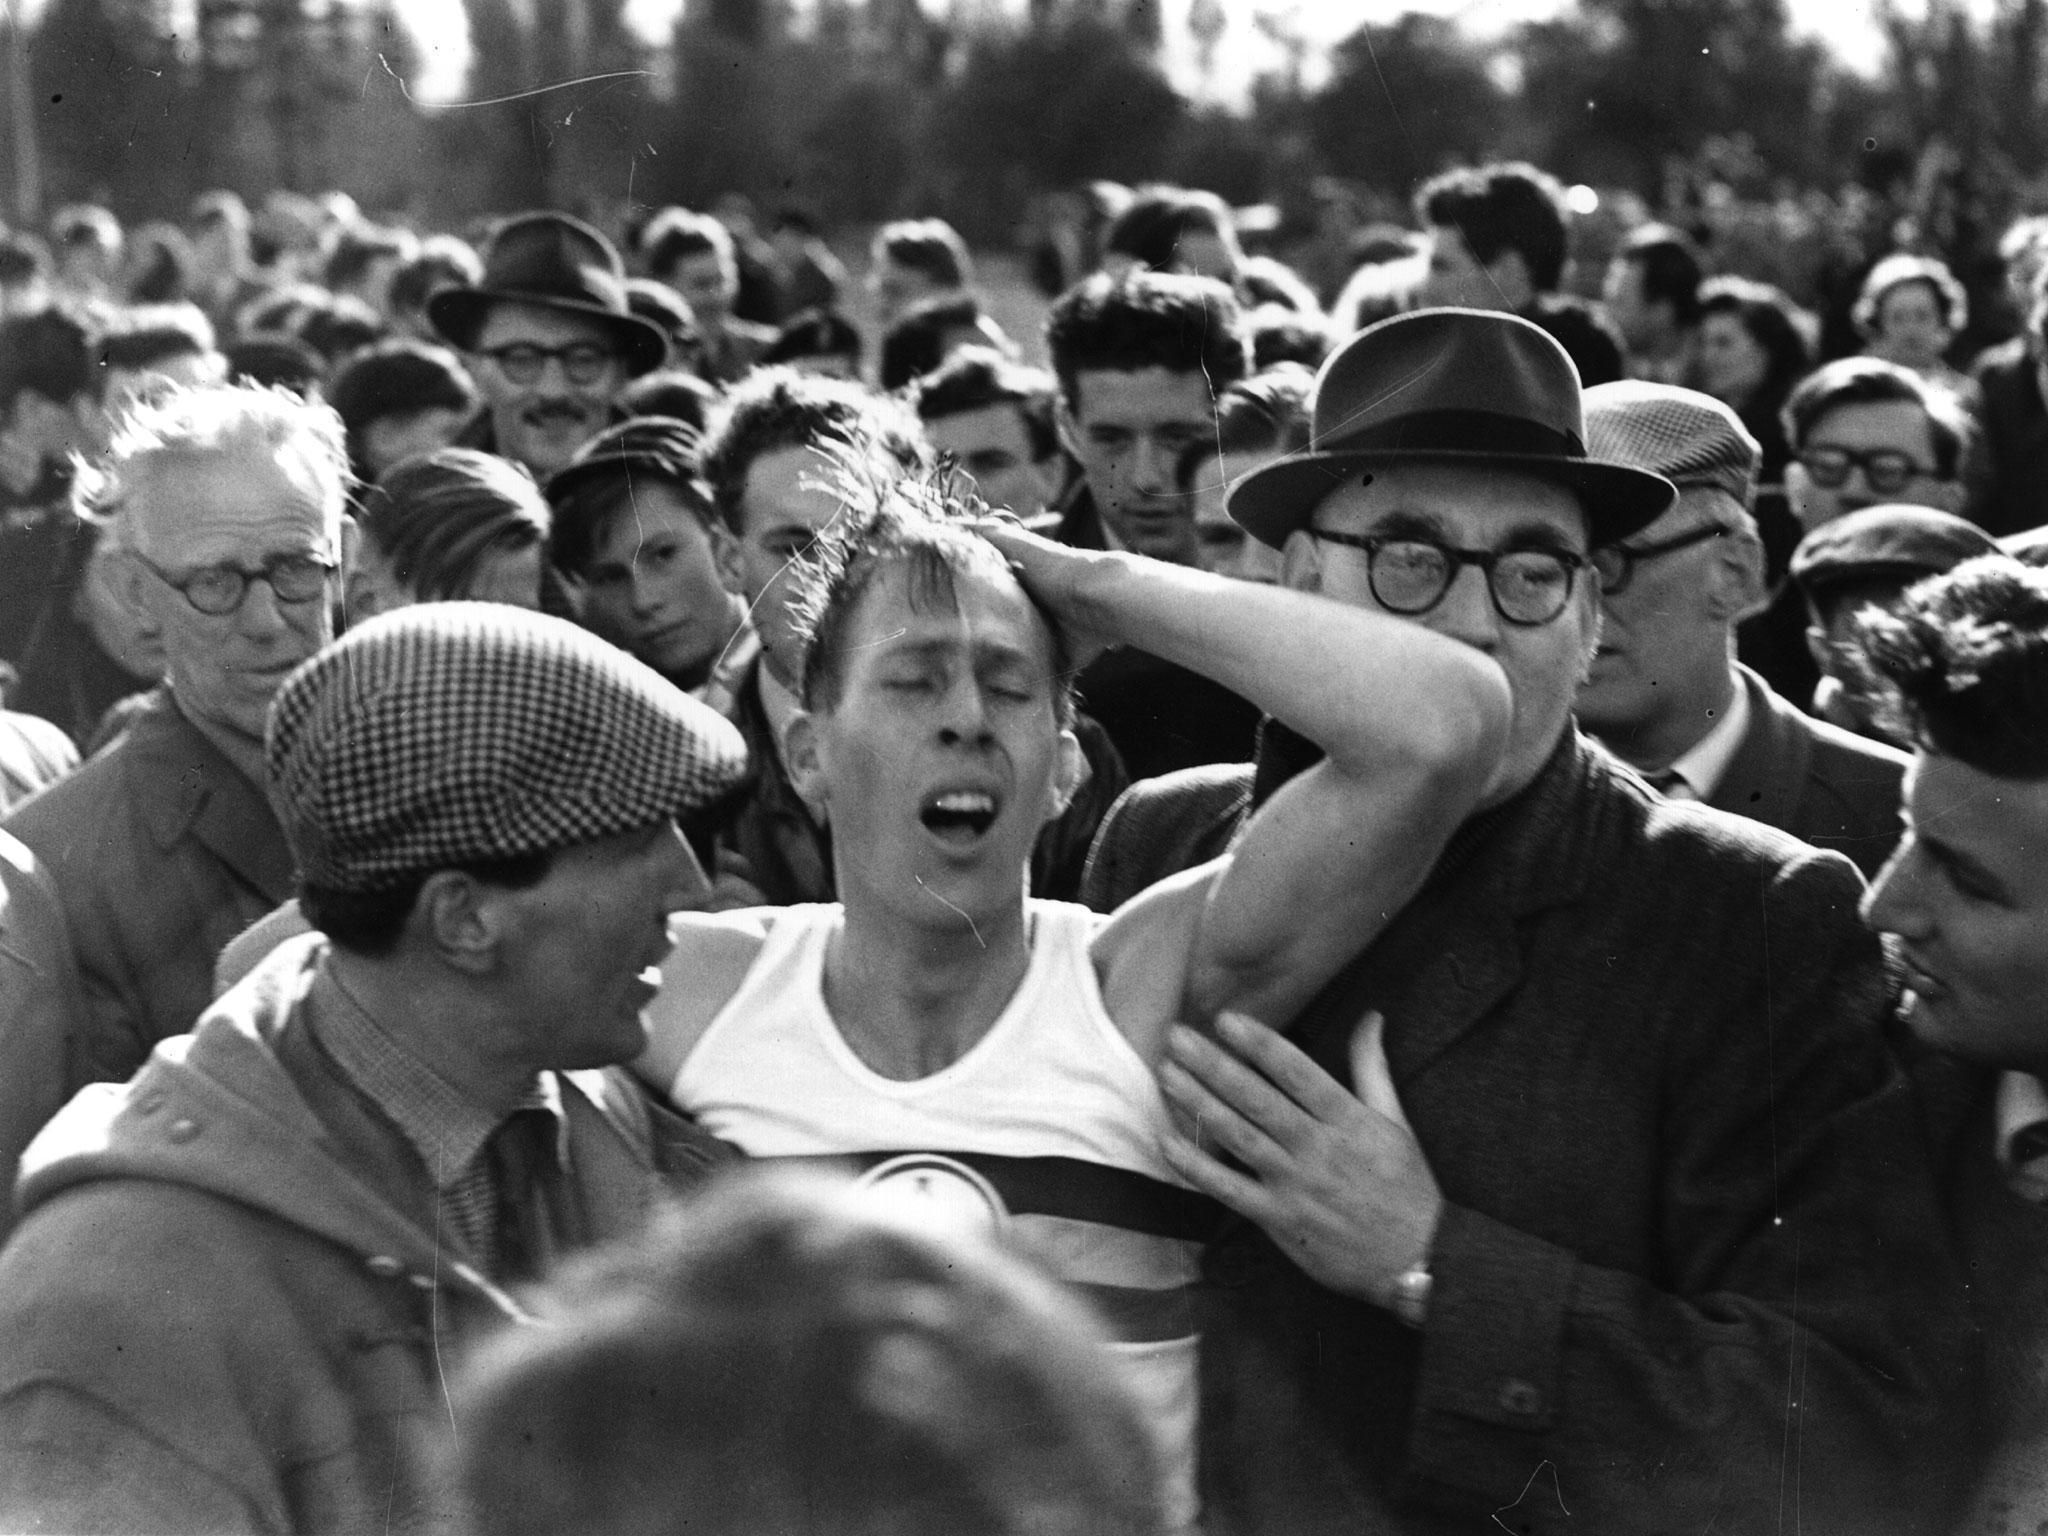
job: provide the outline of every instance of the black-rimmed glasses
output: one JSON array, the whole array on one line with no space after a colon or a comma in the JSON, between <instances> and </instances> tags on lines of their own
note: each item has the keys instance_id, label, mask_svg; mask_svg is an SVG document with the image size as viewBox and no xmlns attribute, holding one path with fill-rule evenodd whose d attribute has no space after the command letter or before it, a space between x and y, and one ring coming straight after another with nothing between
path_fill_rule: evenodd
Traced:
<instances>
[{"instance_id":1,"label":"black-rimmed glasses","mask_svg":"<svg viewBox=\"0 0 2048 1536\"><path fill-rule=\"evenodd\" d=\"M1903 493L1915 479L1923 476L1936 477L1936 471L1918 462L1906 452L1885 448L1859 450L1829 445L1813 445L1798 454L1798 461L1817 485L1826 489L1837 489L1845 484L1852 469L1860 466L1871 490L1879 495L1891 496Z\"/></svg>"},{"instance_id":2,"label":"black-rimmed glasses","mask_svg":"<svg viewBox=\"0 0 2048 1536\"><path fill-rule=\"evenodd\" d=\"M132 549L128 552L157 578L181 593L188 603L200 613L216 617L232 614L241 607L251 583L260 579L270 586L279 603L295 604L309 602L325 596L338 564L322 556L306 554L283 554L268 559L258 568L244 568L229 564L212 565L184 575L173 574Z\"/></svg>"},{"instance_id":3,"label":"black-rimmed glasses","mask_svg":"<svg viewBox=\"0 0 2048 1536\"><path fill-rule=\"evenodd\" d=\"M1478 566L1484 573L1492 603L1503 621L1531 628L1553 622L1569 604L1578 571L1590 563L1573 552L1538 547L1497 551L1462 549L1410 536L1365 536L1312 529L1306 530L1316 540L1366 552L1368 584L1376 601L1386 610L1409 617L1429 612L1443 600L1464 565Z\"/></svg>"},{"instance_id":4,"label":"black-rimmed glasses","mask_svg":"<svg viewBox=\"0 0 2048 1536\"><path fill-rule=\"evenodd\" d=\"M1707 524L1658 543L1631 546L1621 544L1607 545L1592 551L1591 562L1604 594L1611 596L1624 592L1632 581L1638 564L1674 553L1728 533L1726 525Z\"/></svg>"},{"instance_id":5,"label":"black-rimmed glasses","mask_svg":"<svg viewBox=\"0 0 2048 1536\"><path fill-rule=\"evenodd\" d=\"M491 360L509 382L523 386L538 382L549 360L558 361L568 381L579 386L601 382L618 355L611 348L595 342L576 342L560 347L546 347L528 343L515 343L484 350L481 354Z\"/></svg>"}]
</instances>

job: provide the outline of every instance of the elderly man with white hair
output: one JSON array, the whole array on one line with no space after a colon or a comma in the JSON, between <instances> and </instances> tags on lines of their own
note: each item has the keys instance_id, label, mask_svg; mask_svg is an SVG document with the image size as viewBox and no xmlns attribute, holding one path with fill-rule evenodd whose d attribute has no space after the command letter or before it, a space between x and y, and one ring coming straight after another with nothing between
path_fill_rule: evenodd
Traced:
<instances>
[{"instance_id":1,"label":"elderly man with white hair","mask_svg":"<svg viewBox=\"0 0 2048 1536\"><path fill-rule=\"evenodd\" d=\"M210 997L213 960L226 940L292 894L293 859L261 788L265 713L286 675L332 640L332 608L344 559L346 454L341 423L331 410L285 394L243 387L211 387L178 393L132 414L114 441L95 502L131 601L161 634L169 675L118 742L74 775L13 811L4 825L45 863L60 897L77 952L85 996L70 1068L73 1082L126 1077L159 1039L187 1031Z\"/></svg>"}]
</instances>

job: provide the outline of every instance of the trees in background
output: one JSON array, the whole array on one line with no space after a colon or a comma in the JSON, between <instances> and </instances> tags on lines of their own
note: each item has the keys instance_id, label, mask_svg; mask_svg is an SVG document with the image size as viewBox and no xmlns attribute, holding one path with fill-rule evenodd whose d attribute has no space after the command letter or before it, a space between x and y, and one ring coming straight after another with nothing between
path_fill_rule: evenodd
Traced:
<instances>
[{"instance_id":1,"label":"trees in background","mask_svg":"<svg viewBox=\"0 0 2048 1536\"><path fill-rule=\"evenodd\" d=\"M626 0L463 0L474 57L463 101L428 107L411 97L421 58L401 0L47 0L28 37L26 76L47 204L101 195L136 216L176 212L204 186L346 188L366 205L449 226L490 210L543 202L595 211L744 192L766 207L793 197L840 221L938 211L982 241L1003 239L1032 196L1092 179L1178 178L1300 209L1317 177L1337 176L1395 208L1419 179L1447 164L1505 152L1700 218L1714 186L1760 201L1851 183L1897 192L1923 239L1946 244L2005 205L2033 199L2048 156L2042 50L2048 46L2048 0L1880 0L1889 60L1877 81L1850 74L1816 41L1791 36L1785 0L1593 0L1480 45L1440 18L1415 15L1361 29L1337 47L1322 83L1309 87L1300 50L1236 112L1194 105L1171 84L1161 62L1167 7L1148 0L687 0L672 37L649 43L626 26ZM1213 0L1193 6L1196 56L1218 65L1227 12Z\"/></svg>"}]
</instances>

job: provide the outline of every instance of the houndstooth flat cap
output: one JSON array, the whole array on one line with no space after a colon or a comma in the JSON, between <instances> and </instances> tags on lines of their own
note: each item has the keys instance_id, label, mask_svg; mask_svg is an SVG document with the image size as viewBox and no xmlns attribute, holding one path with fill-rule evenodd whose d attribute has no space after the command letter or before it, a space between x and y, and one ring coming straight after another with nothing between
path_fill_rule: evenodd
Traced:
<instances>
[{"instance_id":1,"label":"houndstooth flat cap","mask_svg":"<svg viewBox=\"0 0 2048 1536\"><path fill-rule=\"evenodd\" d=\"M266 745L270 797L306 883L341 892L377 891L424 872L540 853L625 832L702 805L731 788L745 771L745 748L735 727L627 654L566 621L495 603L448 602L415 605L370 620L289 676L271 709Z\"/></svg>"},{"instance_id":2,"label":"houndstooth flat cap","mask_svg":"<svg viewBox=\"0 0 2048 1536\"><path fill-rule=\"evenodd\" d=\"M1723 490L1746 508L1751 505L1762 449L1732 409L1715 398L1696 391L1646 381L1628 380L1592 387L1584 393L1587 450L1594 456L1637 466L1663 476L1680 488L1709 487Z\"/></svg>"}]
</instances>

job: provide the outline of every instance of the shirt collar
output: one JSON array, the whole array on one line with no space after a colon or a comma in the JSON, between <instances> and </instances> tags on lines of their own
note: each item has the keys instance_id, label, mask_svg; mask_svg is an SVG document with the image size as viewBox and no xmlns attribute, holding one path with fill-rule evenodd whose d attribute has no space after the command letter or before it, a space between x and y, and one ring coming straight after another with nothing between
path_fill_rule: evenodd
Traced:
<instances>
[{"instance_id":1,"label":"shirt collar","mask_svg":"<svg viewBox=\"0 0 2048 1536\"><path fill-rule=\"evenodd\" d=\"M2048 1089L2039 1078L2017 1071L2005 1071L1998 1079L1995 1106L1996 1150L2001 1165L2011 1166L2011 1142L2019 1132L2029 1126L2048 1119Z\"/></svg>"},{"instance_id":2,"label":"shirt collar","mask_svg":"<svg viewBox=\"0 0 2048 1536\"><path fill-rule=\"evenodd\" d=\"M537 1108L550 1114L557 1126L557 1153L566 1128L559 1083L553 1073L538 1073L532 1086L505 1115L483 1107L416 1058L379 1024L327 965L321 971L324 1006L311 1010L315 1036L348 1078L392 1120L423 1159L437 1192L444 1192L459 1179L510 1112Z\"/></svg>"},{"instance_id":3,"label":"shirt collar","mask_svg":"<svg viewBox=\"0 0 2048 1536\"><path fill-rule=\"evenodd\" d=\"M1751 709L1746 689L1740 678L1735 678L1728 707L1720 719L1695 745L1669 765L1668 772L1682 780L1688 797L1703 802L1710 800L1747 733Z\"/></svg>"},{"instance_id":4,"label":"shirt collar","mask_svg":"<svg viewBox=\"0 0 2048 1536\"><path fill-rule=\"evenodd\" d=\"M764 658L758 673L761 700L778 758L786 771L787 761L785 738L789 724L802 709L802 703L795 691L784 686L776 677Z\"/></svg>"}]
</instances>

